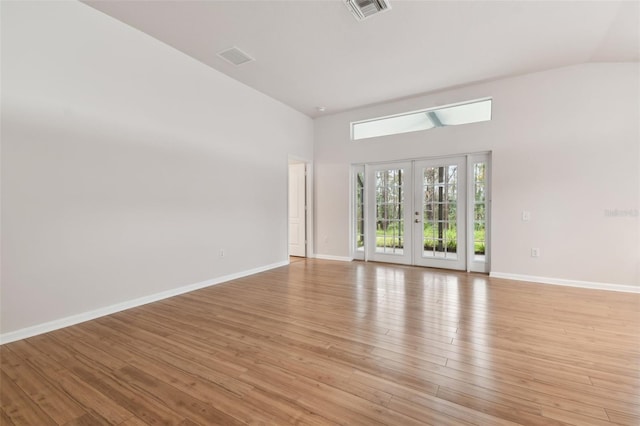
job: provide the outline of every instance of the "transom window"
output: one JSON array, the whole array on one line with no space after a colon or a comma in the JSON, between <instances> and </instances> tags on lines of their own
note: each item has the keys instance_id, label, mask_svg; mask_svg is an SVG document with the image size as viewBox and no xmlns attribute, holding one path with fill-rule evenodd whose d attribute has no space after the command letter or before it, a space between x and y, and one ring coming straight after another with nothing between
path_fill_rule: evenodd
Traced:
<instances>
[{"instance_id":1,"label":"transom window","mask_svg":"<svg viewBox=\"0 0 640 426\"><path fill-rule=\"evenodd\" d=\"M356 140L425 130L441 127L481 122L491 120L492 106L492 99L488 98L479 100L471 101L389 116L360 121L351 123L351 130L352 140Z\"/></svg>"}]
</instances>

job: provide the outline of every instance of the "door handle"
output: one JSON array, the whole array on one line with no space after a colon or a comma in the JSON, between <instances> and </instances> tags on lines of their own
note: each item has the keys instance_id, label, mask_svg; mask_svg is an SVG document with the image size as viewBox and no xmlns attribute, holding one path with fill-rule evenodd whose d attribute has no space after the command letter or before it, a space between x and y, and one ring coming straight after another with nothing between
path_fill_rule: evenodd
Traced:
<instances>
[{"instance_id":1,"label":"door handle","mask_svg":"<svg viewBox=\"0 0 640 426\"><path fill-rule=\"evenodd\" d=\"M416 218L415 221L415 223L420 223L420 219L418 218Z\"/></svg>"}]
</instances>

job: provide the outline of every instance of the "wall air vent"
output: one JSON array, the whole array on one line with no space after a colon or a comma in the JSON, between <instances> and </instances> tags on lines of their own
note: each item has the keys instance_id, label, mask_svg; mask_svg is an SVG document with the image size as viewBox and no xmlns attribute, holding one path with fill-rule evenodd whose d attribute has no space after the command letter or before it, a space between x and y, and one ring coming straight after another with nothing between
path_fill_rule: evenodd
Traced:
<instances>
[{"instance_id":1,"label":"wall air vent","mask_svg":"<svg viewBox=\"0 0 640 426\"><path fill-rule=\"evenodd\" d=\"M236 47L230 48L217 53L217 55L236 66L249 62L254 61L254 59Z\"/></svg>"},{"instance_id":2,"label":"wall air vent","mask_svg":"<svg viewBox=\"0 0 640 426\"><path fill-rule=\"evenodd\" d=\"M361 21L377 13L386 11L391 9L391 7L388 0L344 0L345 4L358 21Z\"/></svg>"}]
</instances>

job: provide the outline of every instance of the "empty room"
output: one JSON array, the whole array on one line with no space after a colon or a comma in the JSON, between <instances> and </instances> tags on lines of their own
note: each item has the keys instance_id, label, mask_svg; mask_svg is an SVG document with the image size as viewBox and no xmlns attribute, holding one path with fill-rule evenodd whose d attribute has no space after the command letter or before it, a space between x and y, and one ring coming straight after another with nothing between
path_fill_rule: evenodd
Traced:
<instances>
[{"instance_id":1,"label":"empty room","mask_svg":"<svg viewBox=\"0 0 640 426\"><path fill-rule=\"evenodd\" d=\"M0 425L399 425L640 425L640 1L202 0L0 0L1 104Z\"/></svg>"}]
</instances>

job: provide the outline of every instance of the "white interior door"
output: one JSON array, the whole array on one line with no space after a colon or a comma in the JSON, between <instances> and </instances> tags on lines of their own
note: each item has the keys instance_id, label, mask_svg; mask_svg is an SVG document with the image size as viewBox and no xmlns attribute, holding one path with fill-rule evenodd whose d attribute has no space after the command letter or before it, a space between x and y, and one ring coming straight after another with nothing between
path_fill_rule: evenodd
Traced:
<instances>
[{"instance_id":1,"label":"white interior door","mask_svg":"<svg viewBox=\"0 0 640 426\"><path fill-rule=\"evenodd\" d=\"M306 168L305 163L289 164L289 255L294 256L306 257Z\"/></svg>"},{"instance_id":2,"label":"white interior door","mask_svg":"<svg viewBox=\"0 0 640 426\"><path fill-rule=\"evenodd\" d=\"M467 241L465 236L466 226L466 162L464 157L419 161L414 162L414 215L413 232L414 236L413 253L413 263L417 265L450 269L465 270L467 265L466 252Z\"/></svg>"},{"instance_id":3,"label":"white interior door","mask_svg":"<svg viewBox=\"0 0 640 426\"><path fill-rule=\"evenodd\" d=\"M391 163L381 165L366 166L366 232L369 237L365 239L367 260L407 264L411 264L412 260L411 251L412 234L411 229L411 203L412 185L411 162Z\"/></svg>"}]
</instances>

